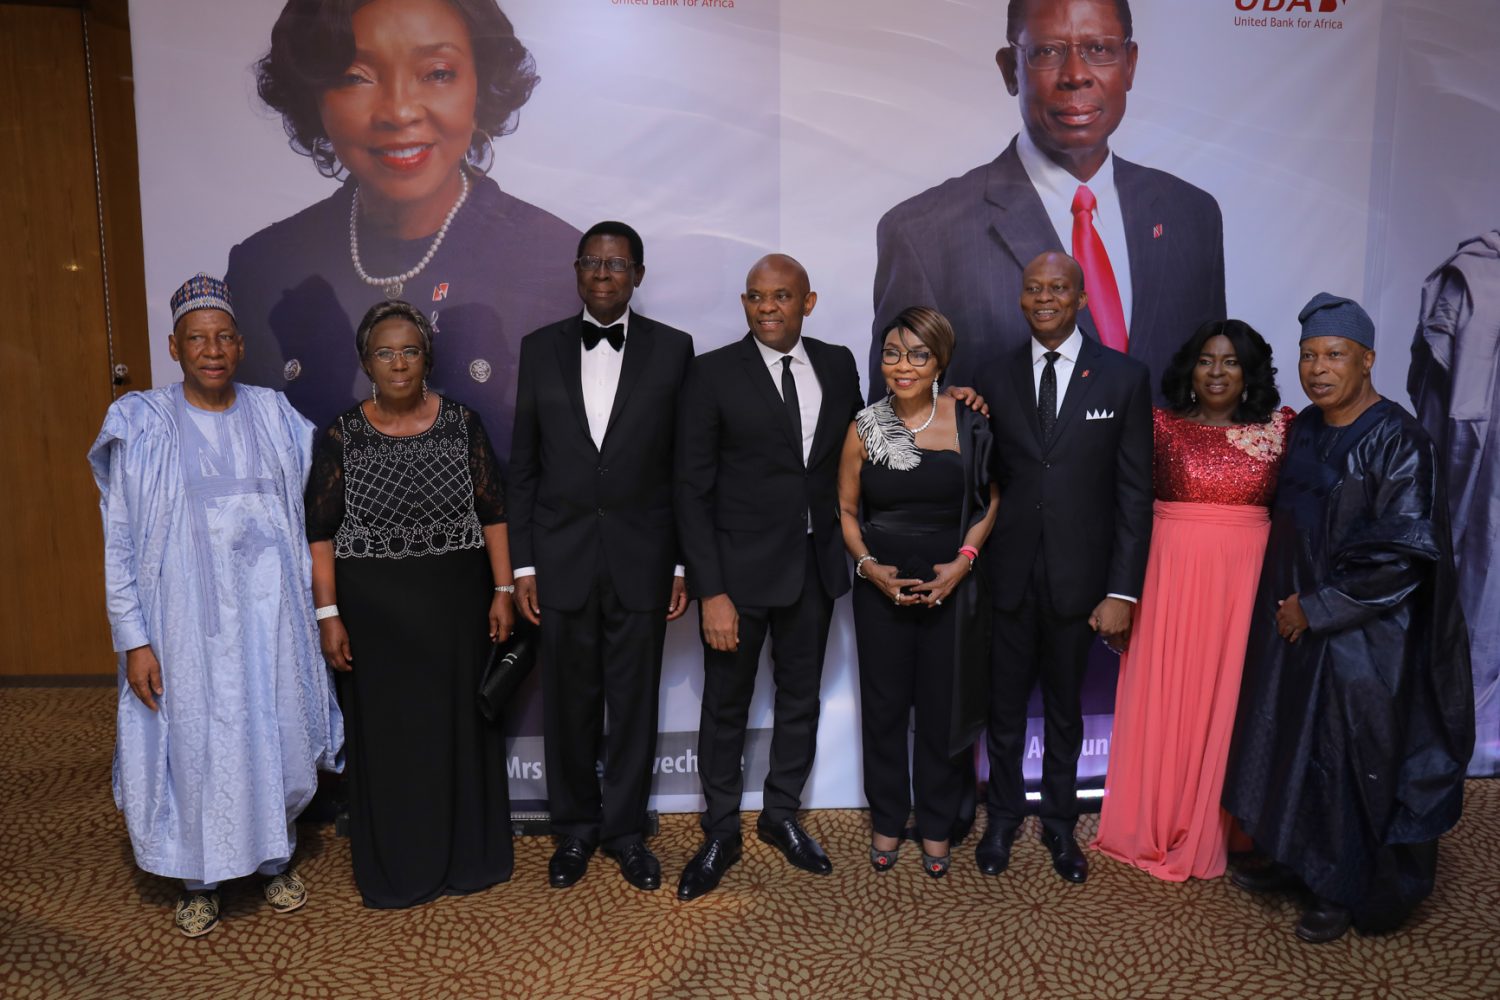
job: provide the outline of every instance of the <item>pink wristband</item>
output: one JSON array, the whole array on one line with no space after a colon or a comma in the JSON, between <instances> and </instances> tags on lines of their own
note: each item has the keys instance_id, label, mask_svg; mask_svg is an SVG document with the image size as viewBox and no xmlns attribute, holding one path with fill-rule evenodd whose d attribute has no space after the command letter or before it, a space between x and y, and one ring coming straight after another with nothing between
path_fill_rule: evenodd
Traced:
<instances>
[{"instance_id":1,"label":"pink wristband","mask_svg":"<svg viewBox=\"0 0 1500 1000\"><path fill-rule=\"evenodd\" d=\"M977 549L971 546L965 546L959 548L959 554L967 556L971 565L977 560L979 553Z\"/></svg>"}]
</instances>

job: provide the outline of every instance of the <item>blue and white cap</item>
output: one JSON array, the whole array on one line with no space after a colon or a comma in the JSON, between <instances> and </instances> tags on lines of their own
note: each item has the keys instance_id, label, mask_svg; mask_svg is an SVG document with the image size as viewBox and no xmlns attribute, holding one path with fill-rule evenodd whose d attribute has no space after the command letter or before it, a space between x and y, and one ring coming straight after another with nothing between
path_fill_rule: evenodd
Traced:
<instances>
[{"instance_id":1,"label":"blue and white cap","mask_svg":"<svg viewBox=\"0 0 1500 1000\"><path fill-rule=\"evenodd\" d=\"M221 309L234 318L232 298L229 288L222 280L205 273L200 272L181 285L171 297L172 321L174 325L187 313L201 309Z\"/></svg>"}]
</instances>

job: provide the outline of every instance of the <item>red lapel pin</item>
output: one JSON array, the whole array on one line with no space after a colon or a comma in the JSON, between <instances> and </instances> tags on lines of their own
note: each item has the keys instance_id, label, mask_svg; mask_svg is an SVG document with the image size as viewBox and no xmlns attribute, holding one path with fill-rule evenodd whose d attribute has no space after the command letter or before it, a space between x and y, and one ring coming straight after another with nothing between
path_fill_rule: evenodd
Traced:
<instances>
[{"instance_id":1,"label":"red lapel pin","mask_svg":"<svg viewBox=\"0 0 1500 1000\"><path fill-rule=\"evenodd\" d=\"M1086 378L1090 375L1090 370L1085 369L1081 374L1080 378Z\"/></svg>"},{"instance_id":2,"label":"red lapel pin","mask_svg":"<svg viewBox=\"0 0 1500 1000\"><path fill-rule=\"evenodd\" d=\"M1152 232L1153 239L1158 239L1162 237L1164 228L1162 224L1159 223L1154 225Z\"/></svg>"}]
</instances>

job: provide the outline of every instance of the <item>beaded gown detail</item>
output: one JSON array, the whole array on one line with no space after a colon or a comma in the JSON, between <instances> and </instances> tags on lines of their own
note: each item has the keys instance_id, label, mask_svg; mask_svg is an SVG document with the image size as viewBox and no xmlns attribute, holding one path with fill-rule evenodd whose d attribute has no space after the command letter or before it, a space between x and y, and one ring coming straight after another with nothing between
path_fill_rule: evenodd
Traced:
<instances>
[{"instance_id":1,"label":"beaded gown detail","mask_svg":"<svg viewBox=\"0 0 1500 1000\"><path fill-rule=\"evenodd\" d=\"M1154 509L1152 541L1145 582L1129 647L1121 658L1110 759L1098 834L1092 847L1167 881L1217 877L1225 871L1231 825L1220 801L1252 610L1269 528L1268 513L1293 412L1283 407L1266 424L1207 426L1162 410L1154 411Z\"/></svg>"},{"instance_id":2,"label":"beaded gown detail","mask_svg":"<svg viewBox=\"0 0 1500 1000\"><path fill-rule=\"evenodd\" d=\"M358 404L335 419L318 440L307 493L307 538L334 544L337 603L349 637L353 666L340 693L347 717L351 852L355 879L366 906L393 909L423 903L442 895L470 893L510 879L513 861L504 739L500 728L486 724L477 707L477 688L490 648L487 619L494 588L482 527L505 521L503 483L484 427L474 412L444 397L433 426L417 435L395 437L377 431Z\"/></svg>"}]
</instances>

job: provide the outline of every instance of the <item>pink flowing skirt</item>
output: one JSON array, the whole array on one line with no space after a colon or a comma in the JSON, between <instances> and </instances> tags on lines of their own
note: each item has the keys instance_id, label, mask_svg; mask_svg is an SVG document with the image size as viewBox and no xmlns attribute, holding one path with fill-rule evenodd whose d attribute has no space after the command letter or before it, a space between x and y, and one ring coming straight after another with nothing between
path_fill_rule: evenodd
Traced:
<instances>
[{"instance_id":1,"label":"pink flowing skirt","mask_svg":"<svg viewBox=\"0 0 1500 1000\"><path fill-rule=\"evenodd\" d=\"M1098 834L1091 847L1167 881L1217 877L1225 871L1231 822L1220 802L1250 623L1269 528L1268 513L1264 507L1156 501L1147 573L1130 644L1121 660L1108 772Z\"/></svg>"}]
</instances>

